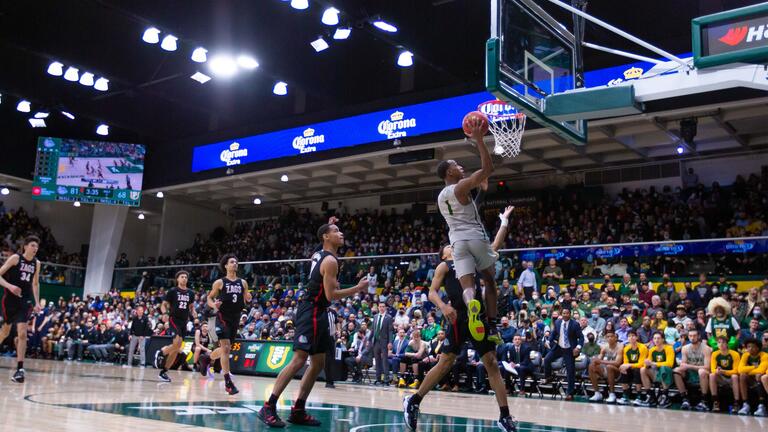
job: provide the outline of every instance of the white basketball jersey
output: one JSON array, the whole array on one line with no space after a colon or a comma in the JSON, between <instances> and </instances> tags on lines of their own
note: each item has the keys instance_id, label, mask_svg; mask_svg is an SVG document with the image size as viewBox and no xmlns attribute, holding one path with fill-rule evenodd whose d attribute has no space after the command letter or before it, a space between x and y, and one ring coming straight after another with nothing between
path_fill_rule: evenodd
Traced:
<instances>
[{"instance_id":1,"label":"white basketball jersey","mask_svg":"<svg viewBox=\"0 0 768 432\"><path fill-rule=\"evenodd\" d=\"M457 198L454 192L456 184L447 186L440 192L437 203L441 213L448 225L449 229L449 237L451 244L461 240L472 240L477 239L489 241L489 239L480 218L475 202L470 199L470 203L466 205L461 204Z\"/></svg>"}]
</instances>

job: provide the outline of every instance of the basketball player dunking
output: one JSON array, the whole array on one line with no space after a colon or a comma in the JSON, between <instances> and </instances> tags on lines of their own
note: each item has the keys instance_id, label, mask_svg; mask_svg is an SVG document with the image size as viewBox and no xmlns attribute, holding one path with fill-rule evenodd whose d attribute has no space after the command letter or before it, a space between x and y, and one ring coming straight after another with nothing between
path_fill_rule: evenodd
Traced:
<instances>
[{"instance_id":1,"label":"basketball player dunking","mask_svg":"<svg viewBox=\"0 0 768 432\"><path fill-rule=\"evenodd\" d=\"M39 302L39 283L40 263L35 257L39 249L40 239L34 236L28 236L24 241L22 253L10 256L0 268L0 284L4 289L2 304L3 325L0 329L0 343L8 337L14 324L17 330L17 342L16 346L17 358L17 369L11 380L17 383L23 383L25 379L25 373L23 364L27 345L27 324L30 318L32 310L38 311L40 307Z\"/></svg>"},{"instance_id":2,"label":"basketball player dunking","mask_svg":"<svg viewBox=\"0 0 768 432\"><path fill-rule=\"evenodd\" d=\"M490 241L480 217L477 207L470 194L472 190L480 186L493 173L493 164L488 150L483 141L484 132L483 128L485 120L474 117L467 121L466 127L471 133L471 138L477 145L481 161L481 169L465 179L463 167L452 160L442 161L437 168L437 175L444 180L446 187L439 193L438 206L449 227L449 237L452 248L456 275L463 289L463 298L468 310L468 323L471 336L478 342L486 338L495 343L502 343L497 330L497 287L495 279L494 265L497 257L491 247ZM476 299L475 278L476 271L480 272L486 286L485 301L488 327L478 318L481 308L481 302Z\"/></svg>"},{"instance_id":3,"label":"basketball player dunking","mask_svg":"<svg viewBox=\"0 0 768 432\"><path fill-rule=\"evenodd\" d=\"M437 365L427 373L416 394L406 397L403 402L405 423L409 430L413 431L417 429L419 406L423 398L433 389L451 369L467 340L469 313L463 297L465 292L457 276L457 269L451 245L445 245L441 251L442 262L437 266L429 291L429 300L442 311L444 317L448 323L445 329L446 337ZM515 432L518 428L514 418L510 415L505 384L499 369L495 344L487 339L471 342L485 366L491 387L494 391L500 411L500 415L497 425L502 432ZM499 216L502 223L492 246L494 252L500 249L507 234L508 218L514 208L510 206ZM440 287L444 284L449 303L444 302L439 295ZM475 291L475 299L482 299L479 286Z\"/></svg>"},{"instance_id":4,"label":"basketball player dunking","mask_svg":"<svg viewBox=\"0 0 768 432\"><path fill-rule=\"evenodd\" d=\"M324 368L326 352L333 342L330 333L331 324L326 311L331 302L366 291L369 285L365 276L354 288L338 289L339 285L337 278L339 267L336 257L338 249L344 244L344 237L335 223L337 218L332 217L330 221L319 228L317 234L323 245L321 250L313 254L307 289L297 308L294 345L294 355L290 364L281 371L276 380L271 396L258 413L258 417L268 426L282 428L286 425L278 416L276 410L277 401L288 384L310 357L310 363L301 380L298 396L293 405L288 422L298 425L321 426L320 422L306 412L305 404L319 374Z\"/></svg>"},{"instance_id":5,"label":"basketball player dunking","mask_svg":"<svg viewBox=\"0 0 768 432\"><path fill-rule=\"evenodd\" d=\"M172 382L166 372L173 366L177 356L181 351L183 344L183 340L187 334L187 324L190 314L195 318L195 313L193 305L193 294L187 287L189 277L189 273L183 270L176 273L175 279L177 286L168 290L161 306L161 310L163 314L169 313L169 320L167 334L172 336L172 344L166 346L156 352L155 356L155 367L160 368L159 379L165 382Z\"/></svg>"},{"instance_id":6,"label":"basketball player dunking","mask_svg":"<svg viewBox=\"0 0 768 432\"><path fill-rule=\"evenodd\" d=\"M237 277L238 259L232 254L227 254L222 257L219 264L221 271L226 273L226 276L214 282L212 288L207 297L207 303L216 313L216 329L219 345L209 356L201 356L200 361L200 367L199 371L203 377L207 375L210 362L220 359L221 368L224 375L226 392L230 395L236 395L239 391L231 380L229 359L231 344L237 336L241 313L247 303L251 302L251 294L248 290L248 285L246 281Z\"/></svg>"}]
</instances>

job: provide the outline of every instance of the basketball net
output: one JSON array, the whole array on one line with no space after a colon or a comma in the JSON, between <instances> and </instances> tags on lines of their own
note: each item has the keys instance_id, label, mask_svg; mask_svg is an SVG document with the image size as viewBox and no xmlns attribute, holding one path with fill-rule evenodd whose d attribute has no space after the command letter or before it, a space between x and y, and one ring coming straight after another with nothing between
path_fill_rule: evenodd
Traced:
<instances>
[{"instance_id":1,"label":"basketball net","mask_svg":"<svg viewBox=\"0 0 768 432\"><path fill-rule=\"evenodd\" d=\"M505 158L514 158L520 153L522 137L525 131L526 115L518 110L513 106L501 100L492 100L479 105L477 109L488 117L489 129L493 135L495 140L494 153Z\"/></svg>"}]
</instances>

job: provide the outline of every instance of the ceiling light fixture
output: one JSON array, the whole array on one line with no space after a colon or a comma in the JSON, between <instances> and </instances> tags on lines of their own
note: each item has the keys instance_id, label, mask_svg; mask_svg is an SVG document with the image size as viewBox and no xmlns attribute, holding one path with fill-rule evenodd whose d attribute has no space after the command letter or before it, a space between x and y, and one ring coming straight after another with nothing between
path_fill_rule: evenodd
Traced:
<instances>
[{"instance_id":1,"label":"ceiling light fixture","mask_svg":"<svg viewBox=\"0 0 768 432\"><path fill-rule=\"evenodd\" d=\"M677 153L679 154L683 154L684 152L684 147L682 146L678 146L676 149Z\"/></svg>"},{"instance_id":2,"label":"ceiling light fixture","mask_svg":"<svg viewBox=\"0 0 768 432\"><path fill-rule=\"evenodd\" d=\"M143 220L145 219L145 215L143 213L139 213L138 218L139 220Z\"/></svg>"},{"instance_id":3,"label":"ceiling light fixture","mask_svg":"<svg viewBox=\"0 0 768 432\"><path fill-rule=\"evenodd\" d=\"M92 73L88 72L84 72L81 76L79 82L81 84L85 86L93 86L94 84L94 76Z\"/></svg>"},{"instance_id":4,"label":"ceiling light fixture","mask_svg":"<svg viewBox=\"0 0 768 432\"><path fill-rule=\"evenodd\" d=\"M158 191L156 194L156 197L160 199L164 198L164 193L162 191Z\"/></svg>"},{"instance_id":5,"label":"ceiling light fixture","mask_svg":"<svg viewBox=\"0 0 768 432\"><path fill-rule=\"evenodd\" d=\"M338 40L344 40L348 38L350 36L351 32L351 28L349 27L340 27L335 30L335 31L333 35L333 39Z\"/></svg>"},{"instance_id":6,"label":"ceiling light fixture","mask_svg":"<svg viewBox=\"0 0 768 432\"><path fill-rule=\"evenodd\" d=\"M324 25L334 26L339 24L339 15L340 11L334 7L328 7L324 12L322 16L321 21Z\"/></svg>"},{"instance_id":7,"label":"ceiling light fixture","mask_svg":"<svg viewBox=\"0 0 768 432\"><path fill-rule=\"evenodd\" d=\"M0 188L0 195L9 195L10 193L10 192L9 188L5 187L4 186L1 190Z\"/></svg>"},{"instance_id":8,"label":"ceiling light fixture","mask_svg":"<svg viewBox=\"0 0 768 432\"><path fill-rule=\"evenodd\" d=\"M149 27L151 28L146 29L142 36L142 40L147 43L151 44L155 44L159 42L160 30L154 27Z\"/></svg>"},{"instance_id":9,"label":"ceiling light fixture","mask_svg":"<svg viewBox=\"0 0 768 432\"><path fill-rule=\"evenodd\" d=\"M162 50L170 51L176 51L177 47L177 42L178 38L172 35L168 35L163 38L161 45Z\"/></svg>"},{"instance_id":10,"label":"ceiling light fixture","mask_svg":"<svg viewBox=\"0 0 768 432\"><path fill-rule=\"evenodd\" d=\"M193 52L191 56L192 60L198 63L203 63L207 61L207 49L206 49L202 47L197 47Z\"/></svg>"},{"instance_id":11,"label":"ceiling light fixture","mask_svg":"<svg viewBox=\"0 0 768 432\"><path fill-rule=\"evenodd\" d=\"M287 83L280 81L274 85L273 92L276 95L282 96L287 95L288 90L287 89Z\"/></svg>"},{"instance_id":12,"label":"ceiling light fixture","mask_svg":"<svg viewBox=\"0 0 768 432\"><path fill-rule=\"evenodd\" d=\"M251 70L258 68L259 64L257 60L250 56L246 55L241 55L237 57L236 62L238 66L244 69Z\"/></svg>"},{"instance_id":13,"label":"ceiling light fixture","mask_svg":"<svg viewBox=\"0 0 768 432\"><path fill-rule=\"evenodd\" d=\"M29 101L25 100L21 100L17 105L16 109L20 112L28 113L31 109L31 104Z\"/></svg>"},{"instance_id":14,"label":"ceiling light fixture","mask_svg":"<svg viewBox=\"0 0 768 432\"><path fill-rule=\"evenodd\" d=\"M97 134L103 136L107 136L109 133L109 126L105 124L101 124L97 126L96 132Z\"/></svg>"},{"instance_id":15,"label":"ceiling light fixture","mask_svg":"<svg viewBox=\"0 0 768 432\"><path fill-rule=\"evenodd\" d=\"M70 119L70 120L74 120L75 118L75 116L74 115L70 113L65 111L61 111L61 114Z\"/></svg>"},{"instance_id":16,"label":"ceiling light fixture","mask_svg":"<svg viewBox=\"0 0 768 432\"><path fill-rule=\"evenodd\" d=\"M35 112L34 118L39 119L44 119L48 117L50 113L41 111L36 113Z\"/></svg>"},{"instance_id":17,"label":"ceiling light fixture","mask_svg":"<svg viewBox=\"0 0 768 432\"><path fill-rule=\"evenodd\" d=\"M259 198L254 198L253 203L256 205L260 205L262 202L263 201Z\"/></svg>"},{"instance_id":18,"label":"ceiling light fixture","mask_svg":"<svg viewBox=\"0 0 768 432\"><path fill-rule=\"evenodd\" d=\"M81 205L82 204L78 201L74 201L73 206L76 207L80 207Z\"/></svg>"},{"instance_id":19,"label":"ceiling light fixture","mask_svg":"<svg viewBox=\"0 0 768 432\"><path fill-rule=\"evenodd\" d=\"M211 77L202 73L198 71L189 78L193 79L201 84L203 84L211 80Z\"/></svg>"},{"instance_id":20,"label":"ceiling light fixture","mask_svg":"<svg viewBox=\"0 0 768 432\"><path fill-rule=\"evenodd\" d=\"M237 72L237 64L231 57L223 55L212 57L208 64L210 69L213 74L220 77L224 78L228 78L234 76Z\"/></svg>"},{"instance_id":21,"label":"ceiling light fixture","mask_svg":"<svg viewBox=\"0 0 768 432\"><path fill-rule=\"evenodd\" d=\"M73 67L69 67L66 71L63 78L69 81L74 82L78 81L79 77L79 73L78 69Z\"/></svg>"},{"instance_id":22,"label":"ceiling light fixture","mask_svg":"<svg viewBox=\"0 0 768 432\"><path fill-rule=\"evenodd\" d=\"M288 182L289 179L288 178L287 174L284 174L282 175L280 180L283 182Z\"/></svg>"},{"instance_id":23,"label":"ceiling light fixture","mask_svg":"<svg viewBox=\"0 0 768 432\"><path fill-rule=\"evenodd\" d=\"M315 40L310 43L313 48L314 48L316 52L320 52L329 48L329 45L322 36Z\"/></svg>"},{"instance_id":24,"label":"ceiling light fixture","mask_svg":"<svg viewBox=\"0 0 768 432\"><path fill-rule=\"evenodd\" d=\"M405 50L400 53L397 61L397 65L401 67L409 67L413 65L413 54L409 51Z\"/></svg>"},{"instance_id":25,"label":"ceiling light fixture","mask_svg":"<svg viewBox=\"0 0 768 432\"><path fill-rule=\"evenodd\" d=\"M47 73L53 76L62 76L63 74L63 64L59 62L55 61L48 66Z\"/></svg>"},{"instance_id":26,"label":"ceiling light fixture","mask_svg":"<svg viewBox=\"0 0 768 432\"><path fill-rule=\"evenodd\" d=\"M42 128L46 127L46 124L44 119L34 118L30 118L29 121L30 125L34 128Z\"/></svg>"},{"instance_id":27,"label":"ceiling light fixture","mask_svg":"<svg viewBox=\"0 0 768 432\"><path fill-rule=\"evenodd\" d=\"M383 31L391 33L394 33L398 31L397 27L387 22L380 19L377 19L372 22L374 26Z\"/></svg>"},{"instance_id":28,"label":"ceiling light fixture","mask_svg":"<svg viewBox=\"0 0 768 432\"><path fill-rule=\"evenodd\" d=\"M96 79L94 86L95 89L101 91L108 91L109 87L109 80L103 77Z\"/></svg>"},{"instance_id":29,"label":"ceiling light fixture","mask_svg":"<svg viewBox=\"0 0 768 432\"><path fill-rule=\"evenodd\" d=\"M291 0L291 7L298 10L304 10L308 8L309 6L308 0Z\"/></svg>"}]
</instances>

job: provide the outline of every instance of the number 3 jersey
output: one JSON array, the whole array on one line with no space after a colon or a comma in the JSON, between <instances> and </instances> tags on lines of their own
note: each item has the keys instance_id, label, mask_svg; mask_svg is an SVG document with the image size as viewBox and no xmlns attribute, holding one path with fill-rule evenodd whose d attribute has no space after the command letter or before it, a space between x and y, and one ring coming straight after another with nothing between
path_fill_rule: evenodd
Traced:
<instances>
[{"instance_id":1,"label":"number 3 jersey","mask_svg":"<svg viewBox=\"0 0 768 432\"><path fill-rule=\"evenodd\" d=\"M189 317L189 307L194 299L194 295L192 291L188 289L183 289L176 287L172 287L166 294L165 299L170 305L169 315L180 322L186 323Z\"/></svg>"},{"instance_id":2,"label":"number 3 jersey","mask_svg":"<svg viewBox=\"0 0 768 432\"><path fill-rule=\"evenodd\" d=\"M226 278L222 278L223 285L219 293L218 298L221 302L219 309L219 312L225 317L237 317L238 322L239 320L240 314L245 307L244 294L244 285L243 280L239 278L233 281Z\"/></svg>"},{"instance_id":3,"label":"number 3 jersey","mask_svg":"<svg viewBox=\"0 0 768 432\"><path fill-rule=\"evenodd\" d=\"M9 308L19 307L23 304L30 304L34 303L34 299L32 283L37 267L37 259L26 260L22 254L17 254L19 258L19 263L15 266L11 267L3 276L5 280L21 289L21 297L16 296L6 289L3 296L4 304Z\"/></svg>"}]
</instances>

